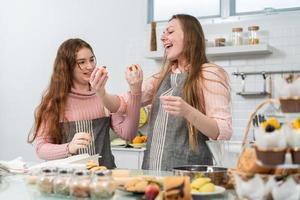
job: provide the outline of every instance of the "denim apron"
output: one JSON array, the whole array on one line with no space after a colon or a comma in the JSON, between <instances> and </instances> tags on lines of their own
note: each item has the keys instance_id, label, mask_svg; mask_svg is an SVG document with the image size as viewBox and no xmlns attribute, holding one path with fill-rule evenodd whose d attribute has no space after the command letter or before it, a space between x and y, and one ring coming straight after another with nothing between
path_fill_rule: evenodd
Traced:
<instances>
[{"instance_id":1,"label":"denim apron","mask_svg":"<svg viewBox=\"0 0 300 200\"><path fill-rule=\"evenodd\" d=\"M186 165L212 165L212 156L205 142L209 138L197 131L198 137L198 145L195 150L191 150L189 143L188 128L186 119L182 117L177 117L165 112L159 98L161 96L182 96L182 92L185 81L187 77L187 73L181 73L179 74L170 74L164 79L154 98L148 130L148 140L142 166L143 169L172 171L171 170L175 167Z\"/></svg>"},{"instance_id":2,"label":"denim apron","mask_svg":"<svg viewBox=\"0 0 300 200\"><path fill-rule=\"evenodd\" d=\"M60 123L63 127L64 133L63 143L67 143L71 141L75 134L79 132L86 132L91 134L92 141L90 145L87 146L87 148L83 148L78 150L78 154L82 154L87 153L91 155L99 154L102 158L99 158L99 164L111 169L116 167L114 162L114 158L111 151L109 131L110 127L110 117L104 117L99 119L75 121Z\"/></svg>"}]
</instances>

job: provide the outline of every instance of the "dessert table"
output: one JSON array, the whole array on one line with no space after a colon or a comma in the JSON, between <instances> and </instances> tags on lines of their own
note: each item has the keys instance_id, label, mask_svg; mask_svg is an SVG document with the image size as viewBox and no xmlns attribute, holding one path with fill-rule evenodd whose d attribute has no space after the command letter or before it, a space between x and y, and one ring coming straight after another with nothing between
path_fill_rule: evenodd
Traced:
<instances>
[{"instance_id":1,"label":"dessert table","mask_svg":"<svg viewBox=\"0 0 300 200\"><path fill-rule=\"evenodd\" d=\"M23 200L48 200L69 199L73 198L67 197L61 197L46 195L40 195L36 188L33 188L26 184L24 180L25 175L10 175L2 177L2 181L0 184L0 199L18 200L22 199ZM233 200L237 199L235 194L233 190L227 190L221 194L202 196L193 196L193 199L201 199L220 200L224 200L226 199ZM130 170L130 176L144 175L163 176L173 175L172 172L161 171L139 170ZM111 199L129 200L136 199L145 199L142 195L138 195L118 190L117 189L115 195Z\"/></svg>"}]
</instances>

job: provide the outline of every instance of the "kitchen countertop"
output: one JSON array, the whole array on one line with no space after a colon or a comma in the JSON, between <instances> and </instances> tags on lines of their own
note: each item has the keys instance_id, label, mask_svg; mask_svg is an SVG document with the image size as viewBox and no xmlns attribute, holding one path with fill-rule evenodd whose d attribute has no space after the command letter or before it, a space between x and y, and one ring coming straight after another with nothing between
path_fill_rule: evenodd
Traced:
<instances>
[{"instance_id":1,"label":"kitchen countertop","mask_svg":"<svg viewBox=\"0 0 300 200\"><path fill-rule=\"evenodd\" d=\"M57 197L53 196L47 196L38 194L37 190L34 189L27 186L24 180L24 175L13 175L4 177L2 182L0 185L0 199L19 200L19 199L26 200L34 199L43 200L66 199L66 198ZM232 200L236 199L235 195L233 190L226 190L223 194L206 196L193 196L193 199L201 199L220 200L227 199ZM140 175L144 175L165 176L172 175L172 172L155 171L145 170L130 170L130 176ZM116 190L115 196L111 199L129 200L134 199L142 199L142 196L140 196L133 194Z\"/></svg>"}]
</instances>

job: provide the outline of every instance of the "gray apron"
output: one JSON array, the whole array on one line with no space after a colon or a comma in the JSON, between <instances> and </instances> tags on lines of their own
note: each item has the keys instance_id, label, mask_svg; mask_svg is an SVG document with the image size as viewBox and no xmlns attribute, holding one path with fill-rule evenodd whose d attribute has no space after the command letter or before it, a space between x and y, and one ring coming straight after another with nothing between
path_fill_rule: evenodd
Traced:
<instances>
[{"instance_id":1,"label":"gray apron","mask_svg":"<svg viewBox=\"0 0 300 200\"><path fill-rule=\"evenodd\" d=\"M209 138L198 131L198 145L194 151L190 149L189 142L187 122L185 118L170 115L164 111L159 99L160 96L182 96L182 92L185 81L187 77L187 73L181 73L179 74L170 74L164 79L155 97L152 107L152 111L149 123L148 132L148 140L142 166L143 169L172 171L171 170L175 167L186 165L212 165L212 156L205 142Z\"/></svg>"},{"instance_id":2,"label":"gray apron","mask_svg":"<svg viewBox=\"0 0 300 200\"><path fill-rule=\"evenodd\" d=\"M104 117L99 119L75 121L60 123L63 127L64 133L64 137L62 143L66 143L70 142L76 133L81 132L86 132L91 134L92 140L91 144L87 148L79 149L78 154L82 154L87 153L91 155L99 154L102 158L99 158L99 164L111 169L116 167L114 162L114 158L111 151L110 142L109 132L110 124L110 117Z\"/></svg>"}]
</instances>

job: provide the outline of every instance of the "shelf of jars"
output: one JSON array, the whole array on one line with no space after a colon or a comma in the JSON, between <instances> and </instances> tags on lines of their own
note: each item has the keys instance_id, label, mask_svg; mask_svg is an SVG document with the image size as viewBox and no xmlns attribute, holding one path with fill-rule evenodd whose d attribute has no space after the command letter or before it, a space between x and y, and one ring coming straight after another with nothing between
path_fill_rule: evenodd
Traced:
<instances>
[{"instance_id":1,"label":"shelf of jars","mask_svg":"<svg viewBox=\"0 0 300 200\"><path fill-rule=\"evenodd\" d=\"M207 57L211 58L220 57L234 56L251 55L264 55L271 54L272 52L272 48L270 45L266 44L257 44L255 45L246 45L232 46L212 47L207 47L206 51ZM160 60L164 59L163 58L164 54L163 50L160 50L156 51L151 51L147 52L145 57L149 59Z\"/></svg>"}]
</instances>

